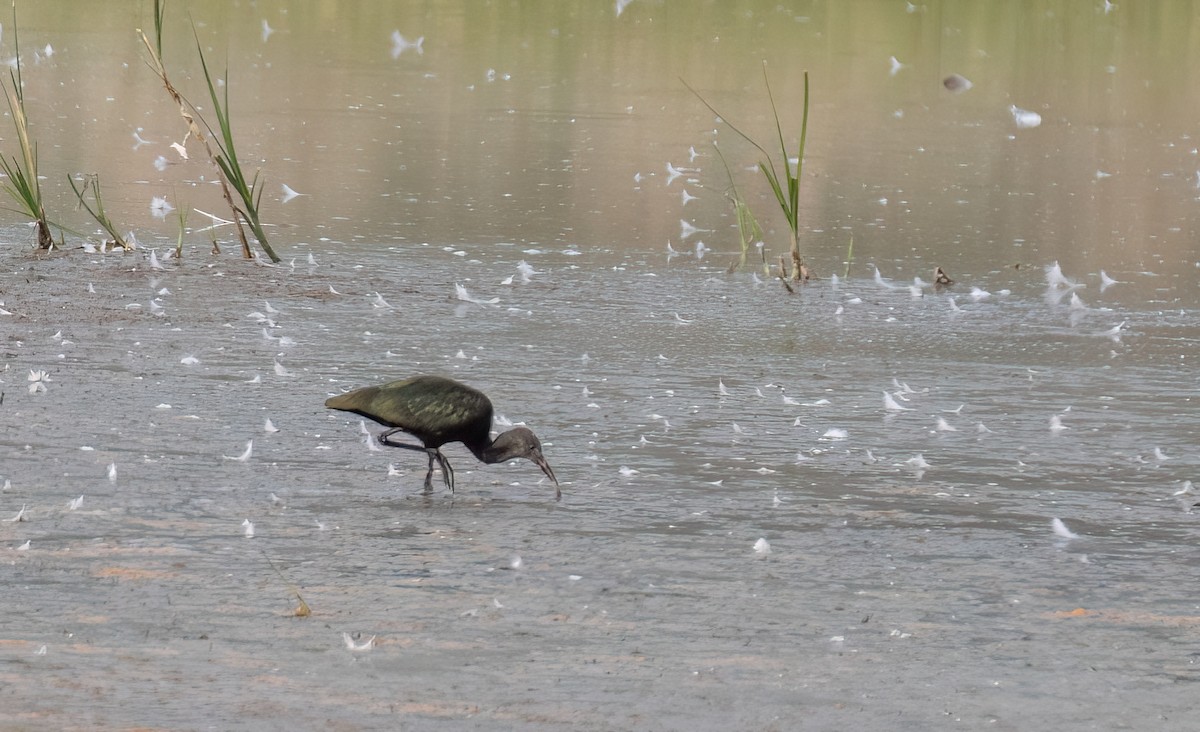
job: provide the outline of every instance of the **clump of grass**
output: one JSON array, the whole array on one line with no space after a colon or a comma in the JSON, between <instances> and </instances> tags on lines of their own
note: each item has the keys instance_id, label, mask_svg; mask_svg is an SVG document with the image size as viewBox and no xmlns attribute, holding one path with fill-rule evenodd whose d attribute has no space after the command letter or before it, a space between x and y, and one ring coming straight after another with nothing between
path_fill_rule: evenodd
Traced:
<instances>
[{"instance_id":1,"label":"clump of grass","mask_svg":"<svg viewBox=\"0 0 1200 732\"><path fill-rule=\"evenodd\" d=\"M197 49L220 132L220 136L213 135L220 152L214 157L225 178L238 194L244 207L233 206L234 210L246 220L260 245L274 263L281 261L270 246L260 220L259 210L263 187L260 182L260 171L256 171L252 179L247 179L236 153L229 114L227 72L222 81L224 88L224 101L219 99L199 41L197 36Z\"/></svg>"},{"instance_id":2,"label":"clump of grass","mask_svg":"<svg viewBox=\"0 0 1200 732\"><path fill-rule=\"evenodd\" d=\"M253 257L242 223L248 224L262 249L273 262L281 261L267 240L260 220L259 208L262 192L258 174L248 180L242 169L234 146L229 111L227 83L223 105L218 95L197 36L196 40L203 71L215 112L220 133L219 137L193 104L182 95L170 81L163 62L162 34L165 14L165 0L155 0L154 7L155 39L152 43L145 33L139 30L139 34L150 56L149 66L159 78L168 94L177 105L181 116L187 124L188 134L202 144L209 158L221 174L218 176L223 196L232 211L236 231L246 258ZM205 130L215 139L218 151L213 150ZM236 190L241 202L240 207L231 192L230 187Z\"/></svg>"},{"instance_id":3,"label":"clump of grass","mask_svg":"<svg viewBox=\"0 0 1200 732\"><path fill-rule=\"evenodd\" d=\"M793 173L777 109L764 62L763 75L776 127L780 150L782 174L766 149L723 116L698 92L685 82L685 86L711 111L723 120L732 130L762 153L764 157L758 166L766 178L789 225L791 262L791 279L796 282L808 278L809 274L801 256L799 244L799 192L803 166L807 132L809 105L809 72L804 72L803 114L796 156L797 164ZM788 276L785 268L783 274Z\"/></svg>"},{"instance_id":4,"label":"clump of grass","mask_svg":"<svg viewBox=\"0 0 1200 732\"><path fill-rule=\"evenodd\" d=\"M10 70L10 84L3 84L11 114L17 134L21 157L0 155L0 165L8 178L3 187L16 203L20 213L29 217L36 223L38 248L48 250L54 247L54 241L43 203L38 172L36 143L30 138L24 100L19 45L16 29L16 5L14 1L13 10L14 46L16 53L15 69Z\"/></svg>"},{"instance_id":5,"label":"clump of grass","mask_svg":"<svg viewBox=\"0 0 1200 732\"><path fill-rule=\"evenodd\" d=\"M67 177L70 184L78 199L78 203L96 220L111 238L111 242L114 248L118 246L127 251L134 248L118 231L105 212L100 190L99 174L91 174L83 177L83 183L82 188L77 186L75 178L69 175ZM86 201L86 194L90 191L94 200L95 208Z\"/></svg>"}]
</instances>

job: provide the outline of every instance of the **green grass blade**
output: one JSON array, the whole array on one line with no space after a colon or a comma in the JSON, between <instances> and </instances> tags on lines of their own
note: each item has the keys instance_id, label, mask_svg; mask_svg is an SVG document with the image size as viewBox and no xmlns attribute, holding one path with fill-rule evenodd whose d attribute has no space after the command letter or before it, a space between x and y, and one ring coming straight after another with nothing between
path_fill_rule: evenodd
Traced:
<instances>
[{"instance_id":1,"label":"green grass blade","mask_svg":"<svg viewBox=\"0 0 1200 732\"><path fill-rule=\"evenodd\" d=\"M107 233L112 238L113 244L127 250L132 249L118 231L106 214L102 199L98 174L92 174L85 177L82 190L77 186L73 177L68 174L67 178L70 185L77 196L78 202ZM90 189L95 202L95 209L86 200L85 195Z\"/></svg>"},{"instance_id":2,"label":"green grass blade","mask_svg":"<svg viewBox=\"0 0 1200 732\"><path fill-rule=\"evenodd\" d=\"M801 129L797 152L798 163L797 166L797 180L801 175L805 152L809 112L809 74L806 70L804 73L804 86L803 109Z\"/></svg>"},{"instance_id":3,"label":"green grass blade","mask_svg":"<svg viewBox=\"0 0 1200 732\"><path fill-rule=\"evenodd\" d=\"M760 162L759 167L766 177L779 204L786 214L788 209L787 204L787 200L773 168L768 168L765 163Z\"/></svg>"},{"instance_id":4,"label":"green grass blade","mask_svg":"<svg viewBox=\"0 0 1200 732\"><path fill-rule=\"evenodd\" d=\"M777 195L784 210L785 216L794 234L798 230L799 161L797 167L797 175L793 176L776 104L773 96L764 61L763 70L764 80L774 119L786 176L787 188L787 194L786 199L781 197L780 187L777 180L772 186L777 189Z\"/></svg>"},{"instance_id":5,"label":"green grass blade","mask_svg":"<svg viewBox=\"0 0 1200 732\"><path fill-rule=\"evenodd\" d=\"M763 155L771 169L771 174L775 175L773 163L769 154L761 145L748 135L742 131L732 123L709 103L702 95L681 78L680 80L688 90L700 100L712 113L718 117L733 131L739 136L758 150Z\"/></svg>"},{"instance_id":6,"label":"green grass blade","mask_svg":"<svg viewBox=\"0 0 1200 732\"><path fill-rule=\"evenodd\" d=\"M162 56L162 38L166 0L155 0L154 5L155 47L157 57L161 62Z\"/></svg>"},{"instance_id":7,"label":"green grass blade","mask_svg":"<svg viewBox=\"0 0 1200 732\"><path fill-rule=\"evenodd\" d=\"M787 150L776 105L770 85L766 67L766 63L764 60L763 65L763 71L764 81L772 111L784 164L785 171L790 182L791 179L790 164L788 161Z\"/></svg>"},{"instance_id":8,"label":"green grass blade","mask_svg":"<svg viewBox=\"0 0 1200 732\"><path fill-rule=\"evenodd\" d=\"M728 195L734 205L740 242L741 253L738 261L729 269L730 273L745 266L750 248L756 242L761 242L764 237L761 228L748 205L743 198L734 181L732 172L718 145L714 144L714 148L730 182L730 190Z\"/></svg>"},{"instance_id":9,"label":"green grass blade","mask_svg":"<svg viewBox=\"0 0 1200 732\"><path fill-rule=\"evenodd\" d=\"M797 151L797 166L796 171L797 191L794 204L798 213L798 200L799 182L801 178L803 168L805 153L808 122L809 110L809 75L807 71L804 72L804 86L803 109L801 128Z\"/></svg>"}]
</instances>

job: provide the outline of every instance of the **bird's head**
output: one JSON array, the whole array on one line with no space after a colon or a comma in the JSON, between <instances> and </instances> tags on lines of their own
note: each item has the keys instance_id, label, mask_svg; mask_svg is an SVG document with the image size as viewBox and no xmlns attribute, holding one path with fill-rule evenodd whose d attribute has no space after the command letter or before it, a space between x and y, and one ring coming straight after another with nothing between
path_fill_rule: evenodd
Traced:
<instances>
[{"instance_id":1,"label":"bird's head","mask_svg":"<svg viewBox=\"0 0 1200 732\"><path fill-rule=\"evenodd\" d=\"M561 491L556 476L543 455L540 441L532 431L524 427L516 427L498 435L490 448L500 459L525 458L535 463L556 486L556 499L561 499Z\"/></svg>"}]
</instances>

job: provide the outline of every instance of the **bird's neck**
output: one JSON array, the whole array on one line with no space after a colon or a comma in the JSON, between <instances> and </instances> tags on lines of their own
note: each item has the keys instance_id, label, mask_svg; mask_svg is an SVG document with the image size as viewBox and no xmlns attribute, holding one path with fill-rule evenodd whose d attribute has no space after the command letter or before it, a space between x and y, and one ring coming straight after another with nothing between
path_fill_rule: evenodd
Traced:
<instances>
[{"instance_id":1,"label":"bird's neck","mask_svg":"<svg viewBox=\"0 0 1200 732\"><path fill-rule=\"evenodd\" d=\"M500 461L498 460L489 459L494 451L492 449L494 443L489 434L485 434L477 439L461 441L467 448L477 459L486 464L491 464Z\"/></svg>"},{"instance_id":2,"label":"bird's neck","mask_svg":"<svg viewBox=\"0 0 1200 732\"><path fill-rule=\"evenodd\" d=\"M499 440L493 440L489 437L484 441L476 445L467 444L467 448L482 462L486 464L493 464L507 461L512 457Z\"/></svg>"}]
</instances>

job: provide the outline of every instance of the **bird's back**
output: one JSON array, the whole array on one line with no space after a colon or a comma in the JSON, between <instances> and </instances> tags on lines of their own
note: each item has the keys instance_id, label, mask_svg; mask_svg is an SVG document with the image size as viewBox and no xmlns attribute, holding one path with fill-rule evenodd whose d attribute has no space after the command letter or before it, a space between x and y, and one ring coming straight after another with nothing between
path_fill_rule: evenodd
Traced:
<instances>
[{"instance_id":1,"label":"bird's back","mask_svg":"<svg viewBox=\"0 0 1200 732\"><path fill-rule=\"evenodd\" d=\"M491 402L482 392L449 378L423 375L357 390L329 398L325 403L326 407L355 413L389 427L399 428L414 435L429 447L438 447L448 442L461 441L473 449L489 443L493 409Z\"/></svg>"}]
</instances>

